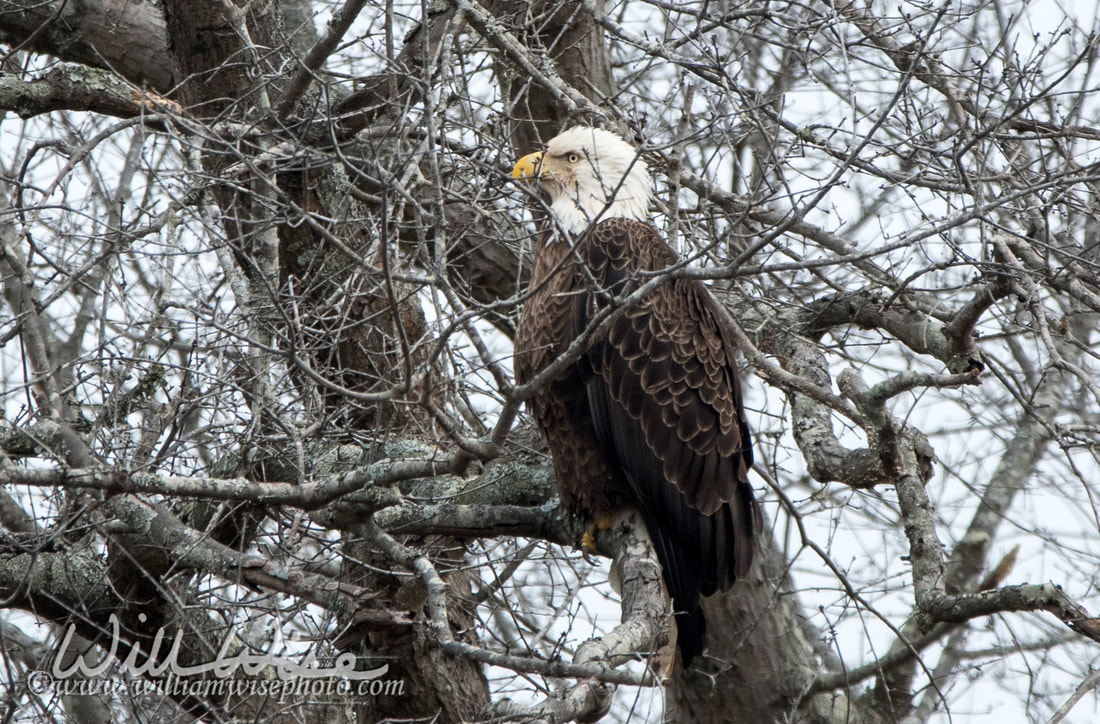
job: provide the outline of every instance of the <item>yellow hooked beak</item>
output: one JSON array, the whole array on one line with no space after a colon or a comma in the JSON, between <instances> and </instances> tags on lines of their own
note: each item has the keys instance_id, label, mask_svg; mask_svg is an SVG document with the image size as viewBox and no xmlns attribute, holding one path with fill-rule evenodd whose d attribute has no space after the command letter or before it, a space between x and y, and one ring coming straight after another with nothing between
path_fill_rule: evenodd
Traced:
<instances>
[{"instance_id":1,"label":"yellow hooked beak","mask_svg":"<svg viewBox=\"0 0 1100 724\"><path fill-rule=\"evenodd\" d=\"M513 168L512 175L513 180L520 181L526 181L535 180L540 174L543 158L543 152L535 152L526 155L519 159Z\"/></svg>"}]
</instances>

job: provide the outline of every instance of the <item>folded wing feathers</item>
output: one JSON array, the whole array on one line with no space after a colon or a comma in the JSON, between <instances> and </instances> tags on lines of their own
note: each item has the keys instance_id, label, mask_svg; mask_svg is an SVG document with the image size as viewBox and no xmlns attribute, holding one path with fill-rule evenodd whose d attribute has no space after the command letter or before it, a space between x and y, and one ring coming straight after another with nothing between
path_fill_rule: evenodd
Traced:
<instances>
[{"instance_id":1,"label":"folded wing feathers","mask_svg":"<svg viewBox=\"0 0 1100 724\"><path fill-rule=\"evenodd\" d=\"M755 504L747 478L751 443L740 407L740 392L732 357L731 341L721 328L724 323L716 303L699 281L679 279L667 282L613 324L605 341L591 349L592 371L602 379L611 400L604 411L611 417L624 414L631 419L615 424L622 448L626 437L641 437L649 454L659 459L661 476L668 481L656 496L681 533L702 554L707 587L729 588L735 576L744 575L751 562ZM612 219L599 224L577 247L596 280L619 296L650 279L635 272L660 270L676 262L676 256L650 227L634 220ZM606 303L607 297L590 290L596 307Z\"/></svg>"}]
</instances>

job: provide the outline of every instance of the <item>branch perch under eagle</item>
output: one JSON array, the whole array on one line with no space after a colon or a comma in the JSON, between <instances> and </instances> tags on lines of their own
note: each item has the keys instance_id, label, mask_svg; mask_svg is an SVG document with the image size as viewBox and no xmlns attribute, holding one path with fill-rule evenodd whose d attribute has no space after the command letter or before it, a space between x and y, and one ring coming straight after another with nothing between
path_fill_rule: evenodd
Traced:
<instances>
[{"instance_id":1,"label":"branch perch under eagle","mask_svg":"<svg viewBox=\"0 0 1100 724\"><path fill-rule=\"evenodd\" d=\"M726 314L699 280L669 279L616 319L605 336L597 338L581 359L535 393L530 406L550 448L562 504L591 520L626 504L638 507L655 547L676 615L678 643L685 667L703 651L706 626L699 597L727 590L749 571L760 513L746 474L752 463L751 439L743 411L732 336ZM531 286L532 294L524 307L514 341L517 381L527 383L560 356L600 311L680 260L645 218L652 191L647 168L635 149L611 132L581 126L563 132L548 143L545 150L522 157L512 170L515 181L535 181L549 194L551 211L562 233L548 232L538 246Z\"/></svg>"}]
</instances>

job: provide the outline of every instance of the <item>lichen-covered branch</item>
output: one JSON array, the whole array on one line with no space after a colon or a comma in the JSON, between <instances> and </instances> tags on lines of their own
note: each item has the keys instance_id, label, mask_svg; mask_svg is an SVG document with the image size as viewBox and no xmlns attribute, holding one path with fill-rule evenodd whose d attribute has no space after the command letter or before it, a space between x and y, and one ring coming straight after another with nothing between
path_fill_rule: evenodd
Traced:
<instances>
[{"instance_id":1,"label":"lichen-covered branch","mask_svg":"<svg viewBox=\"0 0 1100 724\"><path fill-rule=\"evenodd\" d=\"M182 110L178 104L151 92L145 91L121 80L112 72L91 67L72 64L65 64L53 68L33 80L24 80L15 75L0 75L0 109L12 111L24 119L61 110L84 111L122 118L162 113L178 113ZM162 125L156 120L150 119L152 126Z\"/></svg>"}]
</instances>

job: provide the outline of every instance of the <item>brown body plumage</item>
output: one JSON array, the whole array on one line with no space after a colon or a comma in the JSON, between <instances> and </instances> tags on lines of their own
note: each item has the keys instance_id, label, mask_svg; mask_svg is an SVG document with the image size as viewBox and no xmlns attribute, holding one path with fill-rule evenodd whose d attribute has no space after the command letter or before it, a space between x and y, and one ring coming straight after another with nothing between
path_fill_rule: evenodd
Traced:
<instances>
[{"instance_id":1,"label":"brown body plumage","mask_svg":"<svg viewBox=\"0 0 1100 724\"><path fill-rule=\"evenodd\" d=\"M752 462L751 442L742 407L728 318L703 284L697 280L667 279L615 320L605 335L597 336L581 359L535 393L530 406L549 444L562 503L587 517L609 512L626 503L639 508L661 562L664 579L677 613L679 644L685 664L702 651L705 628L698 597L727 589L749 569L759 513L746 474ZM526 383L560 356L584 332L595 315L653 278L652 273L677 264L677 255L650 225L636 218L638 193L635 189L633 209L615 206L615 197L628 187L622 175L636 172L637 160L617 177L606 159L630 147L613 135L591 129L574 129L572 137L554 139L537 159L536 175L554 175L548 189L555 200L573 198L588 224L576 237L552 232L537 250L531 297L526 302L515 337L517 381ZM576 177L598 169L597 180L611 192L586 207L582 181L574 183L554 158L560 158ZM554 208L566 229L581 224ZM523 178L522 159L513 175Z\"/></svg>"}]
</instances>

